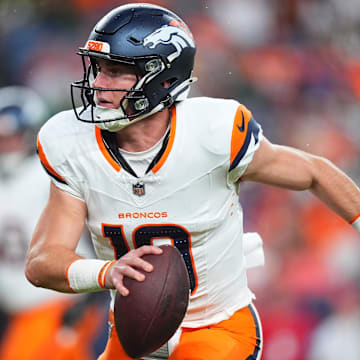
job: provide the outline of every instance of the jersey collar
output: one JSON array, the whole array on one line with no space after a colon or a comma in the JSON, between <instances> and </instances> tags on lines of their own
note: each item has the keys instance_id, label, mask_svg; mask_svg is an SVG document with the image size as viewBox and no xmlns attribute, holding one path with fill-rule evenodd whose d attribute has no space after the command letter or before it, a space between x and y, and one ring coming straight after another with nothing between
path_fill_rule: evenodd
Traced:
<instances>
[{"instance_id":1,"label":"jersey collar","mask_svg":"<svg viewBox=\"0 0 360 360\"><path fill-rule=\"evenodd\" d=\"M104 158L115 171L119 172L122 168L133 176L137 178L137 175L120 153L117 145L115 141L115 134L105 130L102 130L95 125L95 134L98 147ZM150 171L157 173L165 163L171 151L175 137L176 127L176 107L172 106L170 110L171 118L170 129L164 140L163 145L160 150L154 158L149 167L147 173Z\"/></svg>"}]
</instances>

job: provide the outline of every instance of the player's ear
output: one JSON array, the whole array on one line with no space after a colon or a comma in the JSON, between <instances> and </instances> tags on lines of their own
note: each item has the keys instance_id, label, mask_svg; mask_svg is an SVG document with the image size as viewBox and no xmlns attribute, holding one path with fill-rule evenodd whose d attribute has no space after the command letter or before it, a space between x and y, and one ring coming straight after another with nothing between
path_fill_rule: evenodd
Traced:
<instances>
[{"instance_id":1,"label":"player's ear","mask_svg":"<svg viewBox=\"0 0 360 360\"><path fill-rule=\"evenodd\" d=\"M166 82L165 80L162 84L163 87L167 89L168 88L170 87L171 83L168 79Z\"/></svg>"},{"instance_id":2,"label":"player's ear","mask_svg":"<svg viewBox=\"0 0 360 360\"><path fill-rule=\"evenodd\" d=\"M171 78L173 79L169 79L163 82L162 85L165 89L169 88L176 80L176 78Z\"/></svg>"}]
</instances>

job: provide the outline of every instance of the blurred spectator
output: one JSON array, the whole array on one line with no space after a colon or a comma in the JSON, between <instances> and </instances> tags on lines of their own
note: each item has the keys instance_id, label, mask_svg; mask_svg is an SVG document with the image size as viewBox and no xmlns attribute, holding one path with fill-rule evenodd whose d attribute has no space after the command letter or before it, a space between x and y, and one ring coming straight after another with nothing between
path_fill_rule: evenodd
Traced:
<instances>
[{"instance_id":1,"label":"blurred spectator","mask_svg":"<svg viewBox=\"0 0 360 360\"><path fill-rule=\"evenodd\" d=\"M360 327L360 320L359 297L360 293L358 287L354 284L350 284L339 289L333 294L335 307L335 312L328 317L315 329L307 357L310 360L336 360L340 359L353 360L358 360L360 357L360 345L359 341Z\"/></svg>"},{"instance_id":2,"label":"blurred spectator","mask_svg":"<svg viewBox=\"0 0 360 360\"><path fill-rule=\"evenodd\" d=\"M93 296L68 295L34 287L26 280L24 272L26 251L37 221L48 196L49 181L40 164L35 153L36 132L48 114L47 109L42 99L29 88L14 86L0 88L0 289L0 307L7 316L8 321L0 343L0 359L7 360L57 359L62 360L94 360L93 342L98 333L98 326L104 320L103 306L98 306ZM77 251L90 256L88 240L85 234Z\"/></svg>"}]
</instances>

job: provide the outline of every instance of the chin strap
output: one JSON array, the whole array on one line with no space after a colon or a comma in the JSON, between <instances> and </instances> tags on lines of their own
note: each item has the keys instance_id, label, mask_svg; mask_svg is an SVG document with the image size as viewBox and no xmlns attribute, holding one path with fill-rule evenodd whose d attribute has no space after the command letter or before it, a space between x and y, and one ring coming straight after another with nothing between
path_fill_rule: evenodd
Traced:
<instances>
[{"instance_id":1,"label":"chin strap","mask_svg":"<svg viewBox=\"0 0 360 360\"><path fill-rule=\"evenodd\" d=\"M157 106L148 113L141 115L130 121L131 124L135 121L141 120L147 117L152 115L157 112L161 111L166 108L171 106L174 102L172 99L177 95L180 94L176 101L182 101L186 99L190 90L190 88L189 88L185 91L183 90L187 87L198 80L195 76L186 80L170 92L168 97L157 105ZM183 92L182 94L180 93Z\"/></svg>"},{"instance_id":2,"label":"chin strap","mask_svg":"<svg viewBox=\"0 0 360 360\"><path fill-rule=\"evenodd\" d=\"M196 77L192 77L188 79L187 79L170 93L171 96L174 97L178 94L179 94L176 100L177 101L182 101L186 99L187 98L190 91L190 85L196 82L199 79ZM187 87L188 87L185 91L183 89Z\"/></svg>"}]
</instances>

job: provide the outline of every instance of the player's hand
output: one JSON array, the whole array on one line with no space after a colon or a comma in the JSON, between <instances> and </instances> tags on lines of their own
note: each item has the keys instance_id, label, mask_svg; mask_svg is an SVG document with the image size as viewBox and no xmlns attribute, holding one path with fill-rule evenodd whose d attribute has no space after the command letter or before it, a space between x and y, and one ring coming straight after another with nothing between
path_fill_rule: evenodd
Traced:
<instances>
[{"instance_id":1,"label":"player's hand","mask_svg":"<svg viewBox=\"0 0 360 360\"><path fill-rule=\"evenodd\" d=\"M161 248L155 246L151 246L145 245L129 252L123 256L112 265L106 275L105 283L107 288L116 288L122 296L126 296L129 294L129 290L124 286L123 282L124 276L134 279L138 281L145 281L145 275L136 269L141 269L147 272L153 271L153 266L149 263L143 260L142 256L146 254L160 254L163 252Z\"/></svg>"}]
</instances>

